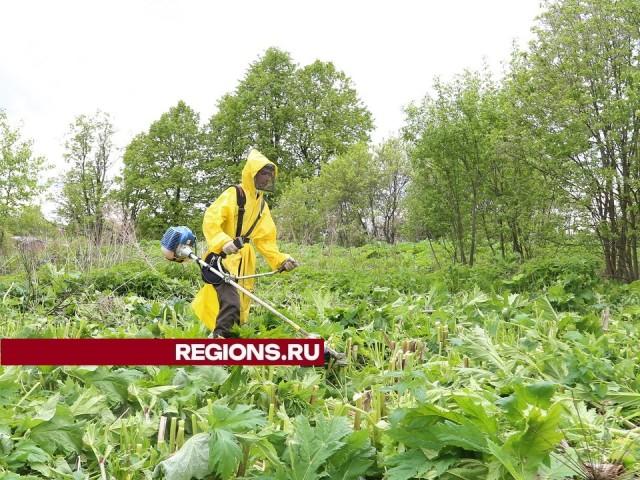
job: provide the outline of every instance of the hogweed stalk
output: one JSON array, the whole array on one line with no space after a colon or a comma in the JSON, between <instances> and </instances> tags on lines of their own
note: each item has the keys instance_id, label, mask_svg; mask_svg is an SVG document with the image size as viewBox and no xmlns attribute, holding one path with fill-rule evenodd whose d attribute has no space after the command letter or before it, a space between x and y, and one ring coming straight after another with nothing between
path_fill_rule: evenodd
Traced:
<instances>
[{"instance_id":1,"label":"hogweed stalk","mask_svg":"<svg viewBox=\"0 0 640 480\"><path fill-rule=\"evenodd\" d=\"M178 429L176 438L176 442L175 451L179 450L184 444L185 440L185 423L184 419L180 419L178 423Z\"/></svg>"},{"instance_id":2,"label":"hogweed stalk","mask_svg":"<svg viewBox=\"0 0 640 480\"><path fill-rule=\"evenodd\" d=\"M274 418L275 414L275 405L274 403L270 403L269 405L267 422L268 422L269 425L273 425Z\"/></svg>"},{"instance_id":3,"label":"hogweed stalk","mask_svg":"<svg viewBox=\"0 0 640 480\"><path fill-rule=\"evenodd\" d=\"M356 408L352 411L354 411L353 430L359 430L361 425L362 416L362 412L364 408L364 398L365 394L361 393L357 393L353 395Z\"/></svg>"},{"instance_id":4,"label":"hogweed stalk","mask_svg":"<svg viewBox=\"0 0 640 480\"><path fill-rule=\"evenodd\" d=\"M169 451L174 453L175 449L176 441L177 421L177 417L173 417L172 416L170 425L169 446Z\"/></svg>"},{"instance_id":5,"label":"hogweed stalk","mask_svg":"<svg viewBox=\"0 0 640 480\"><path fill-rule=\"evenodd\" d=\"M160 418L158 431L157 444L159 450L163 450L165 443L165 436L167 417L165 416L161 416Z\"/></svg>"}]
</instances>

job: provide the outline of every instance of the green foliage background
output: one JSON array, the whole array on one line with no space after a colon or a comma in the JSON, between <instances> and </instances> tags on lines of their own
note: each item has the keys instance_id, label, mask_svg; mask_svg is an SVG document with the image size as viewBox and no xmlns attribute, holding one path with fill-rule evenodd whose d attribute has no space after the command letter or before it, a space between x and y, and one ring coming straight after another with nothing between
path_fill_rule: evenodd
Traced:
<instances>
[{"instance_id":1,"label":"green foliage background","mask_svg":"<svg viewBox=\"0 0 640 480\"><path fill-rule=\"evenodd\" d=\"M344 368L246 367L0 367L0 409L2 450L0 470L6 478L101 478L101 469L115 478L309 478L338 475L342 478L493 478L498 479L563 478L578 474L579 462L620 464L633 471L639 448L635 431L640 401L640 374L637 357L640 287L602 280L599 258L565 253L545 262L482 257L474 267L455 265L438 269L429 242L392 245L381 243L356 247L282 245L303 264L295 272L260 280L257 294L308 330L318 332L333 348L348 355L350 365ZM0 279L1 337L56 338L203 338L207 333L188 306L201 282L195 265L164 262L157 242L106 247L95 253L81 243L43 255L30 272L18 265ZM237 331L243 337L283 338L296 334L268 311L255 306L249 324Z\"/></svg>"},{"instance_id":2,"label":"green foliage background","mask_svg":"<svg viewBox=\"0 0 640 480\"><path fill-rule=\"evenodd\" d=\"M157 239L168 226L187 225L199 234L202 212L221 190L239 180L245 153L255 146L279 165L278 189L270 201L284 250L303 263L294 273L261 279L257 294L349 358L347 368L238 367L0 367L0 473L2 478L111 479L276 478L531 480L596 477L588 471L602 464L612 471L608 478L631 478L638 473L640 414L638 208L640 3L629 0L546 0L527 51L514 51L508 71L499 81L484 70L434 80L430 95L406 107L406 123L400 135L375 146L368 143L374 122L347 75L326 61L299 67L288 53L273 47L252 64L235 89L218 100L218 111L203 125L197 112L181 101L126 145L114 190L106 171L114 161L113 126L107 114L80 115L70 127L66 144L69 169L58 198L64 226L47 221L37 203L45 161L32 153L32 142L0 111L0 338L204 338L208 333L189 306L201 283L197 267L163 261ZM256 307L249 324L237 329L240 337L277 338L295 336L276 316Z\"/></svg>"}]
</instances>

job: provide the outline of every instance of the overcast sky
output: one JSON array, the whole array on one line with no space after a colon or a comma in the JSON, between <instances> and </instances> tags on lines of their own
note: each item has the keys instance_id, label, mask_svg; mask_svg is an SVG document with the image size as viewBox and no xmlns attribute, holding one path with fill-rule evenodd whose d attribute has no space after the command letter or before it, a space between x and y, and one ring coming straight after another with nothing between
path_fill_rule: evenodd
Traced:
<instances>
[{"instance_id":1,"label":"overcast sky","mask_svg":"<svg viewBox=\"0 0 640 480\"><path fill-rule=\"evenodd\" d=\"M99 109L110 114L118 133L115 141L121 148L182 99L199 114L203 123L215 112L216 102L226 93L232 92L252 64L272 45L290 53L295 63L306 66L317 59L332 62L352 79L360 98L374 115L376 127L373 137L375 144L397 132L403 125L402 107L427 95L436 75L446 80L466 69L479 69L485 57L492 69L499 74L501 63L507 61L515 39L523 48L531 38L530 30L540 9L538 0L408 0L380 1L331 0L315 1L293 0L246 0L242 1L158 0L0 0L0 107L5 109L13 126L23 121L22 135L35 141L35 152L60 165L64 138L70 123L80 114L92 115Z\"/></svg>"}]
</instances>

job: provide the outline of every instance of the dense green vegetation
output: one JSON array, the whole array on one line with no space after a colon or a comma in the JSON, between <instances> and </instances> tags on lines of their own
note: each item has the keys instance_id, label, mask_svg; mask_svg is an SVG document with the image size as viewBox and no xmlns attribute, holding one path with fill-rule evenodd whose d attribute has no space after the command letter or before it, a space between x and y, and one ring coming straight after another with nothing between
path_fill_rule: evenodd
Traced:
<instances>
[{"instance_id":1,"label":"dense green vegetation","mask_svg":"<svg viewBox=\"0 0 640 480\"><path fill-rule=\"evenodd\" d=\"M257 147L280 167L276 191L270 201L284 250L304 263L295 273L259 280L259 295L350 358L347 368L235 367L0 367L0 478L112 479L189 478L527 480L640 478L640 361L640 269L638 259L640 139L640 3L634 0L545 0L528 48L515 51L501 79L486 71L467 71L424 87L428 94L406 108L406 123L396 137L370 145L374 121L347 74L322 60L300 67L288 53L272 47L250 65L237 87L217 100L218 111L207 120L181 100L122 148L113 144L114 126L106 112L78 116L67 129L64 159L69 166L56 199L57 221L46 220L37 202L47 164L0 105L0 337L55 338L204 338L208 333L191 312L190 303L201 282L197 268L163 261L157 241L168 226L187 225L199 236L203 209L225 188L238 181L247 149ZM257 307L240 336L278 338L295 334L275 316Z\"/></svg>"},{"instance_id":2,"label":"dense green vegetation","mask_svg":"<svg viewBox=\"0 0 640 480\"><path fill-rule=\"evenodd\" d=\"M473 266L481 248L488 248L504 259L515 253L523 259L539 258L551 245L590 245L603 260L605 277L630 282L640 279L637 249L640 214L638 188L640 98L638 94L640 6L633 0L546 0L543 12L532 27L534 38L524 50L514 50L508 67L500 79L488 71L465 71L449 79L436 78L424 88L428 95L405 108L406 121L398 135L373 146L368 142L375 123L347 74L327 61L298 66L290 54L273 46L250 65L234 90L217 99L217 111L207 121L181 100L121 149L112 142L115 128L106 112L78 116L67 131L64 158L69 168L56 201L58 216L68 231L94 238L97 242L125 228L146 239L157 239L170 225L183 224L198 230L203 210L223 189L238 181L247 149L257 147L281 168L276 190L271 200L282 238L306 245L321 242L355 246L377 241L430 241L447 248L446 260ZM20 131L2 111L0 115L0 203L2 235L24 235L23 207L30 204L43 186L37 183L45 160L32 155L32 141L20 139ZM123 150L121 172L110 171Z\"/></svg>"},{"instance_id":3,"label":"dense green vegetation","mask_svg":"<svg viewBox=\"0 0 640 480\"><path fill-rule=\"evenodd\" d=\"M476 266L437 267L428 242L390 246L382 243L355 248L285 245L304 264L293 273L261 280L257 294L306 328L318 333L351 359L348 368L294 367L4 367L0 369L0 470L5 478L142 479L157 476L170 479L213 478L364 478L523 479L608 478L586 476L585 470L599 463L620 473L637 471L639 458L640 374L638 360L640 285L603 282L599 257L575 252L544 261L518 262L517 258L482 257ZM162 260L157 242L97 249L79 242L68 247L44 252L29 266L13 255L0 278L1 337L90 338L202 338L207 334L188 306L199 285L199 271L193 264L179 265ZM295 333L265 309L255 307L249 324L238 331L244 337L288 337Z\"/></svg>"}]
</instances>

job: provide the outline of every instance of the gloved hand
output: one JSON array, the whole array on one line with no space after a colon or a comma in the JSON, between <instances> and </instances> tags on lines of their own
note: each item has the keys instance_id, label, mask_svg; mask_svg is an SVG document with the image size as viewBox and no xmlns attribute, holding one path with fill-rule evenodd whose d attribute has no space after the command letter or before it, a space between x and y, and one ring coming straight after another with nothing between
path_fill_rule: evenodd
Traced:
<instances>
[{"instance_id":1,"label":"gloved hand","mask_svg":"<svg viewBox=\"0 0 640 480\"><path fill-rule=\"evenodd\" d=\"M282 264L280 268L283 270L288 272L299 266L298 262L293 258L289 256Z\"/></svg>"},{"instance_id":2,"label":"gloved hand","mask_svg":"<svg viewBox=\"0 0 640 480\"><path fill-rule=\"evenodd\" d=\"M223 245L222 250L224 253L228 255L233 254L238 252L238 248L234 242L233 240L228 242Z\"/></svg>"}]
</instances>

